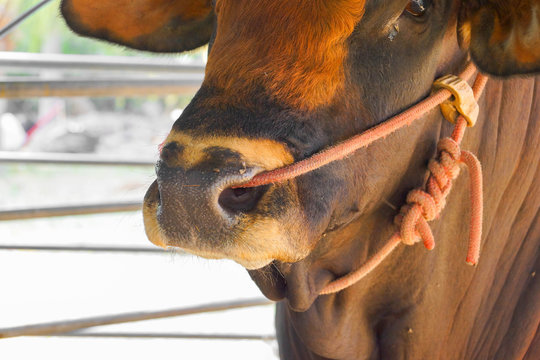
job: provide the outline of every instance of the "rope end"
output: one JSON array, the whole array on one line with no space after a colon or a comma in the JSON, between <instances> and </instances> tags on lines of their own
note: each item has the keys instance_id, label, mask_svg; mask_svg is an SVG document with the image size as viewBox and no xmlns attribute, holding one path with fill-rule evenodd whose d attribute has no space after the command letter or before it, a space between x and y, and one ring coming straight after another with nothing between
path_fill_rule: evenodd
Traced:
<instances>
[{"instance_id":1,"label":"rope end","mask_svg":"<svg viewBox=\"0 0 540 360\"><path fill-rule=\"evenodd\" d=\"M435 247L435 242L424 242L424 245L427 250L433 250Z\"/></svg>"}]
</instances>

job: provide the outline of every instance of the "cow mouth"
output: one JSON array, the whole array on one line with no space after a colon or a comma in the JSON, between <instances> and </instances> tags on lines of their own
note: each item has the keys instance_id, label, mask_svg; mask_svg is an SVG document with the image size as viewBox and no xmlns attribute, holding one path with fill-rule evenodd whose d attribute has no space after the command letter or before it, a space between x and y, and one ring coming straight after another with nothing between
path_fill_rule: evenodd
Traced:
<instances>
[{"instance_id":1,"label":"cow mouth","mask_svg":"<svg viewBox=\"0 0 540 360\"><path fill-rule=\"evenodd\" d=\"M269 264L261 268L253 270L248 270L248 273L264 295L271 300L276 301L283 300L287 294L287 282L282 272L280 271L278 262L274 260Z\"/></svg>"},{"instance_id":2,"label":"cow mouth","mask_svg":"<svg viewBox=\"0 0 540 360\"><path fill-rule=\"evenodd\" d=\"M318 268L313 271L308 263L301 261L309 255L311 249L307 247L292 247L281 253L268 247L288 239L280 233L282 228L281 223L273 223L273 228L262 222L255 222L255 226L261 225L252 232L238 231L229 233L230 239L223 239L215 241L200 234L195 224L188 223L185 237L178 237L176 232L168 231L158 220L159 211L163 211L161 205L163 201L157 182L154 182L146 192L143 208L145 230L150 241L156 245L165 248L179 248L189 253L209 259L229 259L235 261L248 270L249 274L264 295L271 300L278 301L286 299L290 309L296 312L303 312L308 310L318 296L321 289L330 281L336 277L328 271ZM275 237L267 230L276 228L278 232ZM248 253L242 251L245 242L250 250ZM252 244L261 245L255 249ZM272 235L264 238L265 234Z\"/></svg>"},{"instance_id":3,"label":"cow mouth","mask_svg":"<svg viewBox=\"0 0 540 360\"><path fill-rule=\"evenodd\" d=\"M251 277L264 295L268 298L275 301L280 301L286 299L289 309L297 313L308 311L319 296L322 289L329 283L336 278L335 274L329 270L324 268L314 267L307 262L300 261L292 263L283 262L275 260L266 266L260 269L248 271Z\"/></svg>"}]
</instances>

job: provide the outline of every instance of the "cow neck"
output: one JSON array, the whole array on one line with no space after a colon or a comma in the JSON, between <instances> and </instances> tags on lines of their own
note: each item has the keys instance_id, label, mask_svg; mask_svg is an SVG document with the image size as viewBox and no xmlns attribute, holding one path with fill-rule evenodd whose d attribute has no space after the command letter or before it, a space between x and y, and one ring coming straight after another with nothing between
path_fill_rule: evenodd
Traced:
<instances>
[{"instance_id":1,"label":"cow neck","mask_svg":"<svg viewBox=\"0 0 540 360\"><path fill-rule=\"evenodd\" d=\"M406 204L402 206L394 221L398 228L382 248L357 269L329 283L320 291L320 295L336 293L354 284L367 275L392 253L399 244L413 245L422 240L427 250L432 250L435 245L434 237L427 222L437 218L445 206L445 200L451 190L452 182L459 174L461 164L465 164L469 171L471 194L471 212L469 244L466 262L471 265L476 265L478 261L482 231L483 202L482 193L482 176L480 163L474 154L460 149L460 144L467 126L475 125L466 110L461 110L460 93L457 89L442 88L437 90L431 95L414 106L370 129L345 141L321 151L308 158L285 167L258 174L249 181L235 187L254 187L289 180L346 157L377 140L381 139L420 118L438 105L448 119L449 99L453 98L453 109L457 108L461 114L454 120L455 126L451 137L442 139L437 143L438 155L428 163L428 180L424 186L410 191L407 196ZM459 85L470 91L474 99L476 115L479 111L476 103L480 97L488 79L485 75L478 73L471 91L466 81L460 81ZM469 80L477 69L471 62L456 80L462 79Z\"/></svg>"}]
</instances>

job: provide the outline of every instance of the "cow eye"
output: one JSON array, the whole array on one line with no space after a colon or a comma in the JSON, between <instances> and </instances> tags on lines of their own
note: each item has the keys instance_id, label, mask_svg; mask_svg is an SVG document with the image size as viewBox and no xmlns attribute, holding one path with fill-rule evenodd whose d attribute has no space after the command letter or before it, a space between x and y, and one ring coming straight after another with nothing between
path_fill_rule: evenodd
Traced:
<instances>
[{"instance_id":1,"label":"cow eye","mask_svg":"<svg viewBox=\"0 0 540 360\"><path fill-rule=\"evenodd\" d=\"M408 13L412 15L412 16L419 17L423 16L426 12L431 2L430 0L411 0L407 5L405 9Z\"/></svg>"}]
</instances>

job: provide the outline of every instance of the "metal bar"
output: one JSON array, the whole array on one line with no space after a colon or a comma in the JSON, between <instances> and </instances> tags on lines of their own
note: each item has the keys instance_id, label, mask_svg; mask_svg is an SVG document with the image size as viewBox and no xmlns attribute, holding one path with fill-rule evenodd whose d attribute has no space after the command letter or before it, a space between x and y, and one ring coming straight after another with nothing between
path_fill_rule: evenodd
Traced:
<instances>
[{"instance_id":1,"label":"metal bar","mask_svg":"<svg viewBox=\"0 0 540 360\"><path fill-rule=\"evenodd\" d=\"M219 340L247 340L268 341L272 341L276 339L276 335L261 335L239 334L229 335L231 334L189 334L167 333L130 333L120 332L116 333L96 332L89 333L81 332L72 332L70 333L48 335L46 336L61 337L80 337L103 338L149 338L172 339L196 339ZM44 336L42 335L31 335L34 336Z\"/></svg>"},{"instance_id":2,"label":"metal bar","mask_svg":"<svg viewBox=\"0 0 540 360\"><path fill-rule=\"evenodd\" d=\"M20 23L48 3L52 1L53 0L43 0L22 14L0 30L0 39L4 37L6 35L12 30Z\"/></svg>"},{"instance_id":3,"label":"metal bar","mask_svg":"<svg viewBox=\"0 0 540 360\"><path fill-rule=\"evenodd\" d=\"M154 248L138 247L115 247L109 246L105 247L91 246L93 247L70 246L50 246L28 245L0 244L0 250L17 250L24 251L28 250L41 251L58 251L81 252L92 252L125 253L144 253L167 254L173 253L184 254L179 250Z\"/></svg>"},{"instance_id":4,"label":"metal bar","mask_svg":"<svg viewBox=\"0 0 540 360\"><path fill-rule=\"evenodd\" d=\"M119 71L125 72L129 71L177 73L192 73L203 74L205 69L205 64L188 64L176 58L147 58L120 56L75 55L55 54L41 54L14 52L0 52L0 68L28 69L37 69L41 70L45 69L68 70L80 70Z\"/></svg>"},{"instance_id":5,"label":"metal bar","mask_svg":"<svg viewBox=\"0 0 540 360\"><path fill-rule=\"evenodd\" d=\"M126 202L120 203L100 204L80 205L70 206L54 207L32 208L25 209L5 210L0 211L0 221L30 219L50 217L96 214L106 213L123 212L138 211L142 209L142 204L139 200L135 202Z\"/></svg>"},{"instance_id":6,"label":"metal bar","mask_svg":"<svg viewBox=\"0 0 540 360\"><path fill-rule=\"evenodd\" d=\"M159 311L137 312L105 316L85 318L73 320L53 322L6 328L0 328L0 338L6 338L22 336L50 335L70 332L91 327L139 321L165 318L195 314L214 312L258 306L273 304L272 301L262 298L249 299L208 304L186 308L178 308Z\"/></svg>"},{"instance_id":7,"label":"metal bar","mask_svg":"<svg viewBox=\"0 0 540 360\"><path fill-rule=\"evenodd\" d=\"M100 96L133 96L138 95L142 96L151 95L182 94L192 95L198 90L202 82L202 76L185 74L187 76L180 79L172 79L168 78L160 79L153 78L145 79L127 79L91 80L85 79L57 80L5 81L0 83L0 98L56 97L89 96L99 97Z\"/></svg>"},{"instance_id":8,"label":"metal bar","mask_svg":"<svg viewBox=\"0 0 540 360\"><path fill-rule=\"evenodd\" d=\"M92 154L80 154L58 153L36 153L0 151L0 163L14 163L47 164L70 165L92 165L115 166L155 166L156 160L125 159L108 157Z\"/></svg>"}]
</instances>

